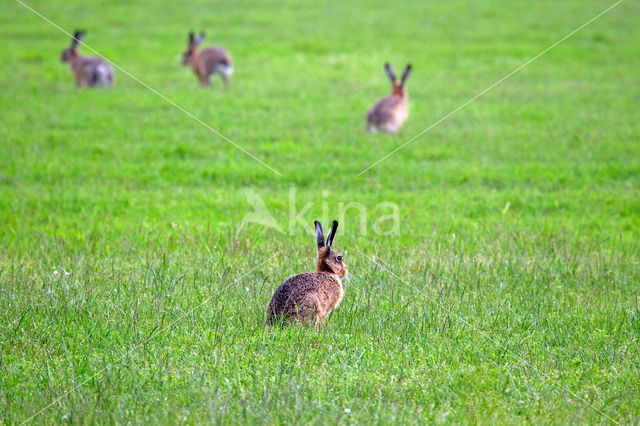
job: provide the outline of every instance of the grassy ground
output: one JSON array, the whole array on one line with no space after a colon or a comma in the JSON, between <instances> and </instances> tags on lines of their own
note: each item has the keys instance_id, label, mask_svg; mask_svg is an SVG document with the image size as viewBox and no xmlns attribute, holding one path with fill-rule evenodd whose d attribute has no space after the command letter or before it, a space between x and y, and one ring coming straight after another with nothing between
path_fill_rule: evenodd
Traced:
<instances>
[{"instance_id":1,"label":"grassy ground","mask_svg":"<svg viewBox=\"0 0 640 426\"><path fill-rule=\"evenodd\" d=\"M113 90L75 90L69 69L57 60L69 38L12 0L0 4L0 423L19 423L31 417L38 423L134 422L367 423L415 422L490 423L639 422L640 408L640 244L640 122L638 115L640 95L640 5L625 2L375 168L357 177L357 173L613 3L607 1L525 2L281 2L59 2L33 1L28 4L67 30L85 29L91 46L281 172L277 176L118 70ZM313 219L331 220L347 202L357 202L368 217L363 229L355 206L342 220L336 243L351 268L344 300L321 333L299 327L277 330L264 327L266 305L278 284L292 274L314 267ZM390 90L381 66L387 59L399 68L411 60L415 70L410 79L411 117L398 136L364 134L364 114L372 102ZM198 88L194 75L178 64L190 29L207 31L208 41L229 47L237 68L230 90ZM254 223L240 228L241 219L252 209L245 196L247 187L262 198L284 233ZM400 213L398 236L374 232L375 220L389 212L381 203L396 203ZM291 193L298 210L313 202L301 223L290 223Z\"/></svg>"}]
</instances>

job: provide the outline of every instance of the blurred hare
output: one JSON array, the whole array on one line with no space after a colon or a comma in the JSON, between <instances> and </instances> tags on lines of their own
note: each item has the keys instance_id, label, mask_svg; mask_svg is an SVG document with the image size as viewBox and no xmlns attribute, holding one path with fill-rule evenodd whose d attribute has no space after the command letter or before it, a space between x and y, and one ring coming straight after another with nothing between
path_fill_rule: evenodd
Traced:
<instances>
[{"instance_id":1,"label":"blurred hare","mask_svg":"<svg viewBox=\"0 0 640 426\"><path fill-rule=\"evenodd\" d=\"M205 36L202 32L196 36L192 31L188 37L188 48L183 55L183 65L190 65L193 71L199 79L201 86L210 86L210 76L214 74L220 74L225 86L229 86L229 78L233 73L232 61L230 55L227 50L222 47L216 46L212 46L199 50L198 48Z\"/></svg>"},{"instance_id":2,"label":"blurred hare","mask_svg":"<svg viewBox=\"0 0 640 426\"><path fill-rule=\"evenodd\" d=\"M286 323L297 320L305 324L311 323L317 328L323 327L327 317L340 302L344 294L341 279L347 275L348 271L347 266L344 262L342 254L333 250L332 246L339 223L335 219L325 242L322 226L318 221L314 221L317 246L316 272L306 272L290 277L277 288L268 307L268 324Z\"/></svg>"},{"instance_id":3,"label":"blurred hare","mask_svg":"<svg viewBox=\"0 0 640 426\"><path fill-rule=\"evenodd\" d=\"M99 86L110 87L113 83L113 70L110 64L101 58L97 57L82 56L78 53L77 48L80 42L84 39L85 33L81 31L75 31L70 47L64 50L61 55L61 61L69 63L76 80L76 86L81 87L94 87Z\"/></svg>"},{"instance_id":4,"label":"blurred hare","mask_svg":"<svg viewBox=\"0 0 640 426\"><path fill-rule=\"evenodd\" d=\"M393 133L397 132L406 120L409 112L408 105L408 94L405 85L410 72L412 68L411 64L407 65L404 71L400 82L398 83L393 69L390 64L386 63L385 68L388 76L392 83L392 94L379 100L372 106L367 115L367 130L371 132L382 131Z\"/></svg>"}]
</instances>

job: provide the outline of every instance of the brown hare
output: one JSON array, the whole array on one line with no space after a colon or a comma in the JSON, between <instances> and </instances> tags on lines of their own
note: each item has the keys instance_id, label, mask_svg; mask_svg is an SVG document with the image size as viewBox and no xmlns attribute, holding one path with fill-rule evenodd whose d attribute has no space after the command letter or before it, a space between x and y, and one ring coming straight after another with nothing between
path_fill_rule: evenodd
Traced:
<instances>
[{"instance_id":1,"label":"brown hare","mask_svg":"<svg viewBox=\"0 0 640 426\"><path fill-rule=\"evenodd\" d=\"M275 292L268 307L268 324L287 323L297 319L304 324L313 324L317 329L324 326L327 317L342 299L344 294L341 279L347 275L348 271L342 255L331 248L338 226L338 222L334 220L332 227L325 241L322 226L318 221L314 221L317 246L317 254L316 271L302 273L291 277L281 284Z\"/></svg>"},{"instance_id":2,"label":"brown hare","mask_svg":"<svg viewBox=\"0 0 640 426\"><path fill-rule=\"evenodd\" d=\"M99 86L110 87L113 83L113 70L110 64L101 58L84 56L80 55L77 50L78 44L84 39L85 33L81 31L75 31L70 47L64 50L61 55L61 61L69 63L72 71L75 77L76 87L94 87Z\"/></svg>"},{"instance_id":3,"label":"brown hare","mask_svg":"<svg viewBox=\"0 0 640 426\"><path fill-rule=\"evenodd\" d=\"M198 78L201 86L210 86L210 76L214 74L220 74L226 88L229 84L229 79L233 72L231 57L227 50L221 47L213 46L198 50L198 48L205 36L202 32L196 36L192 31L188 38L188 48L183 55L183 65L189 65Z\"/></svg>"},{"instance_id":4,"label":"brown hare","mask_svg":"<svg viewBox=\"0 0 640 426\"><path fill-rule=\"evenodd\" d=\"M371 108L367 114L367 130L371 132L381 131L394 133L398 131L408 117L408 94L405 85L410 72L412 68L411 64L407 65L404 71L400 82L398 83L393 69L390 64L386 63L385 68L388 76L392 83L392 94L376 102Z\"/></svg>"}]
</instances>

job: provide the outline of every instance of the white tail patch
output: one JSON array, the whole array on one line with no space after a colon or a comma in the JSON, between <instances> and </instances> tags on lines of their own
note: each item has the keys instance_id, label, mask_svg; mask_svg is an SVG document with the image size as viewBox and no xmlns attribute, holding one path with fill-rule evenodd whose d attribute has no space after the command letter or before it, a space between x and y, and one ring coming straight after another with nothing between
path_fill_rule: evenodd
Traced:
<instances>
[{"instance_id":1,"label":"white tail patch","mask_svg":"<svg viewBox=\"0 0 640 426\"><path fill-rule=\"evenodd\" d=\"M216 68L219 72L226 75L227 76L231 76L233 73L233 67L230 66L225 64L218 64Z\"/></svg>"},{"instance_id":2,"label":"white tail patch","mask_svg":"<svg viewBox=\"0 0 640 426\"><path fill-rule=\"evenodd\" d=\"M96 80L95 84L103 86L110 86L111 82L111 71L108 65L104 64L100 64L95 68Z\"/></svg>"}]
</instances>

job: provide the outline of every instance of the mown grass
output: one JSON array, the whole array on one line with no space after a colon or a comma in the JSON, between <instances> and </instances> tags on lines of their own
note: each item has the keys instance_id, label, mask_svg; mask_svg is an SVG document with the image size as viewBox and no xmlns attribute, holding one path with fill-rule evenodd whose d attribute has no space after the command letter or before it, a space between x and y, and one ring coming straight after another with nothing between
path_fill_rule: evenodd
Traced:
<instances>
[{"instance_id":1,"label":"mown grass","mask_svg":"<svg viewBox=\"0 0 640 426\"><path fill-rule=\"evenodd\" d=\"M57 60L68 38L17 3L3 2L0 15L0 293L0 422L19 423L30 418L39 423L291 423L494 423L637 422L640 409L639 225L640 123L638 119L640 40L638 3L625 2L375 168L357 177L360 171L610 5L606 2L363 2L303 4L297 2L123 3L34 1L27 3L67 30L86 29L88 44L281 172L279 177L118 71L113 90L75 90L68 68ZM331 220L345 203L358 202L369 216L363 233L356 208L342 220L336 243L350 266L345 298L321 333L303 328L265 329L265 308L275 287L289 275L313 268L312 219ZM398 68L411 61L415 68L410 80L411 116L399 136L364 134L364 114L371 103L389 90L381 66L388 59ZM207 30L208 42L228 46L236 61L231 90L197 88L196 79L178 64L188 30ZM254 223L239 229L243 217L253 210L244 195L247 188L262 197L284 234ZM374 233L374 221L388 212L379 203L395 203L400 211L399 236ZM304 217L309 226L288 223L293 191L297 210L313 202Z\"/></svg>"}]
</instances>

